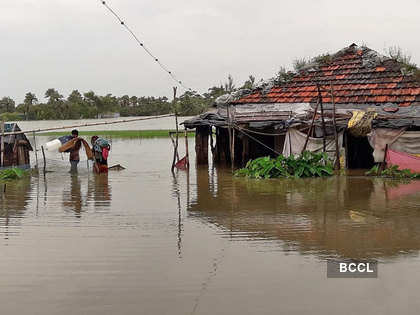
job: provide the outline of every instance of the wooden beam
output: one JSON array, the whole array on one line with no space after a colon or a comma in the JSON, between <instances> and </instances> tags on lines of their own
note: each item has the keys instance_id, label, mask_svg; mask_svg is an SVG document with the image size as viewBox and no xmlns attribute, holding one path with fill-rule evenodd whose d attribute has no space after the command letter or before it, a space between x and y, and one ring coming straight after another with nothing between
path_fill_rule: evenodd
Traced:
<instances>
[{"instance_id":1,"label":"wooden beam","mask_svg":"<svg viewBox=\"0 0 420 315\"><path fill-rule=\"evenodd\" d=\"M171 171L174 172L175 165L177 161L176 160L176 159L178 155L178 146L179 136L178 123L178 119L176 105L176 99L177 87L173 87L174 98L173 99L173 107L175 114L176 133L176 138L174 148L173 160L172 164ZM179 156L178 159L179 161Z\"/></svg>"},{"instance_id":2,"label":"wooden beam","mask_svg":"<svg viewBox=\"0 0 420 315\"><path fill-rule=\"evenodd\" d=\"M196 128L196 142L195 146L196 154L196 159L197 165L207 165L208 163L208 145L209 127L207 126L201 126Z\"/></svg>"},{"instance_id":3,"label":"wooden beam","mask_svg":"<svg viewBox=\"0 0 420 315\"><path fill-rule=\"evenodd\" d=\"M1 155L0 166L3 167L5 165L4 160L4 155L5 157L4 150L5 152L4 145L4 126L4 121L1 121L1 142L0 149Z\"/></svg>"},{"instance_id":4,"label":"wooden beam","mask_svg":"<svg viewBox=\"0 0 420 315\"><path fill-rule=\"evenodd\" d=\"M338 145L339 145L337 130L336 119L336 107L334 95L334 91L332 83L330 83L330 90L333 106L333 127L334 131L336 155L336 159L334 167L336 170L340 170L340 154Z\"/></svg>"}]
</instances>

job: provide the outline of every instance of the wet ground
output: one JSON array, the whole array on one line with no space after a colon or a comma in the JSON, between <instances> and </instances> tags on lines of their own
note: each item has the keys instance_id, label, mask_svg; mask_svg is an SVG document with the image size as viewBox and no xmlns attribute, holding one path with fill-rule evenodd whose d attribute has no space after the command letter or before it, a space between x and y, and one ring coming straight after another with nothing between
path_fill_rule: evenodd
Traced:
<instances>
[{"instance_id":1,"label":"wet ground","mask_svg":"<svg viewBox=\"0 0 420 315\"><path fill-rule=\"evenodd\" d=\"M232 177L229 169L201 168L192 167L189 173L181 171L174 176L170 173L171 146L170 139L114 140L110 158L112 164L121 163L127 170L110 172L107 176L94 176L82 161L77 175L68 174L69 166L58 154L47 154L47 174L8 185L0 200L0 299L2 314L291 314L417 314L420 304L418 299L420 263L420 182L405 182L353 176L322 179L256 181ZM379 279L326 279L326 260L331 258L375 259L379 261ZM39 143L47 142L47 138L40 138ZM190 139L190 149L195 146Z\"/></svg>"}]
</instances>

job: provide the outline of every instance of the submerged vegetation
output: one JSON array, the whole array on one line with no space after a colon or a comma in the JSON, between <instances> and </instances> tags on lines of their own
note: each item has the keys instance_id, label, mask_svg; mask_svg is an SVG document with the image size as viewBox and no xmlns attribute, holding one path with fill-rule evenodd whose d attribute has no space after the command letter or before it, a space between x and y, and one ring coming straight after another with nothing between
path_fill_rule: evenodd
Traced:
<instances>
[{"instance_id":1,"label":"submerged vegetation","mask_svg":"<svg viewBox=\"0 0 420 315\"><path fill-rule=\"evenodd\" d=\"M408 169L406 169L400 170L397 165L393 165L383 170L382 171L379 164L375 165L372 169L367 172L366 173L367 176L378 176L387 178L406 179L420 179L420 173L415 173Z\"/></svg>"},{"instance_id":2,"label":"submerged vegetation","mask_svg":"<svg viewBox=\"0 0 420 315\"><path fill-rule=\"evenodd\" d=\"M0 172L0 181L8 181L13 180L20 179L27 176L29 173L26 171L22 169L18 168L10 168L12 169L8 169L2 170Z\"/></svg>"},{"instance_id":3,"label":"submerged vegetation","mask_svg":"<svg viewBox=\"0 0 420 315\"><path fill-rule=\"evenodd\" d=\"M247 163L246 167L239 170L234 174L237 176L241 176L258 179L265 178L263 179L274 178L286 178L321 177L334 175L333 166L326 153L316 153L305 151L301 156L297 157L292 155L286 158L282 154L275 158L263 157L252 160Z\"/></svg>"}]
</instances>

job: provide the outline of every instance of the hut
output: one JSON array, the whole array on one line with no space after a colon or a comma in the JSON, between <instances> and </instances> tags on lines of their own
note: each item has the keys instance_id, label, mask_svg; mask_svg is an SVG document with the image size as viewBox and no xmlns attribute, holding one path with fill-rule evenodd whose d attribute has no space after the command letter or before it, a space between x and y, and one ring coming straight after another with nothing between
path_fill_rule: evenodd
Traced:
<instances>
[{"instance_id":1,"label":"hut","mask_svg":"<svg viewBox=\"0 0 420 315\"><path fill-rule=\"evenodd\" d=\"M4 136L3 140L0 133L0 140L4 148L0 158L0 169L12 167L29 168L30 166L30 156L29 152L34 150L33 149L29 141L24 134L13 134ZM4 133L11 133L21 131L19 127L16 123L4 123Z\"/></svg>"},{"instance_id":2,"label":"hut","mask_svg":"<svg viewBox=\"0 0 420 315\"><path fill-rule=\"evenodd\" d=\"M420 80L419 71L416 67L382 55L367 47L353 44L333 54L328 54L315 58L306 64L297 72L280 73L277 77L261 83L251 90L241 90L217 99L214 110L184 122L185 128L196 129L196 142L197 164L208 164L208 142L214 139L208 136L215 130L216 138L215 144L211 143L213 158L216 163L243 165L250 159L262 156L282 154L298 154L304 149L315 151L323 150L341 160L347 168L370 168L374 163L384 159L384 145L389 144L395 145L400 149L409 153L420 153L420 133ZM402 137L400 143L395 142L395 136Z\"/></svg>"}]
</instances>

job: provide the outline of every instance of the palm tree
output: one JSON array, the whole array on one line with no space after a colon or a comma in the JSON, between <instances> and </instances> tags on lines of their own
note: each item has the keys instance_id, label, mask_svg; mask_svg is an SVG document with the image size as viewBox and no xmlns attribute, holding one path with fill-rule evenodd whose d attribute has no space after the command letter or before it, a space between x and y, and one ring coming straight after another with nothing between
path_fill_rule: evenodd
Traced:
<instances>
[{"instance_id":1,"label":"palm tree","mask_svg":"<svg viewBox=\"0 0 420 315\"><path fill-rule=\"evenodd\" d=\"M233 78L230 74L228 77L228 81L224 84L224 88L227 93L231 93L235 91L236 89L236 88L233 82Z\"/></svg>"},{"instance_id":2,"label":"palm tree","mask_svg":"<svg viewBox=\"0 0 420 315\"><path fill-rule=\"evenodd\" d=\"M53 88L49 88L45 93L45 97L49 99L48 102L50 104L52 104L59 101L63 99L63 97L58 91Z\"/></svg>"},{"instance_id":3,"label":"palm tree","mask_svg":"<svg viewBox=\"0 0 420 315\"><path fill-rule=\"evenodd\" d=\"M24 101L25 109L25 117L27 121L28 119L29 113L30 107L31 107L38 102L38 100L35 94L30 92L26 93Z\"/></svg>"}]
</instances>

